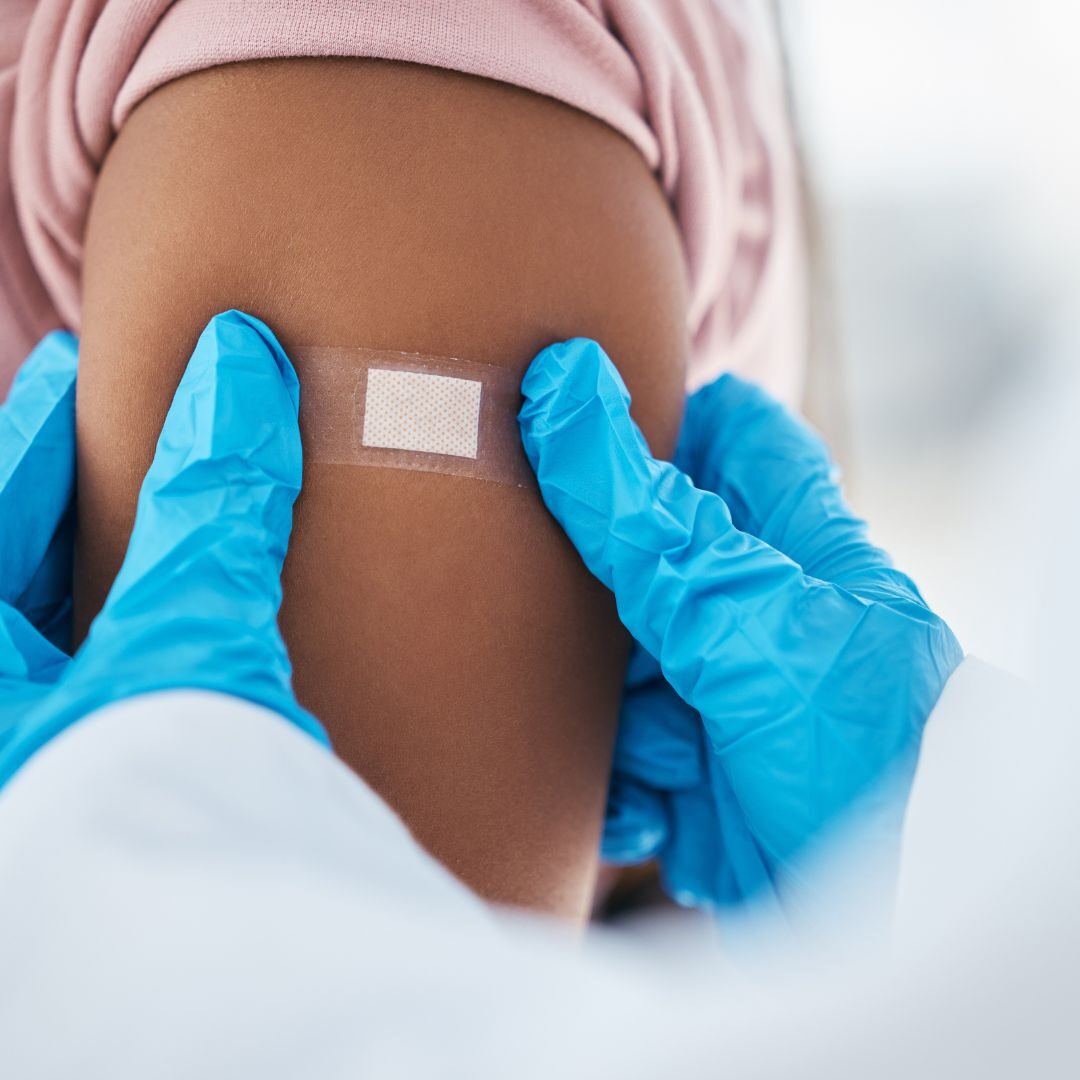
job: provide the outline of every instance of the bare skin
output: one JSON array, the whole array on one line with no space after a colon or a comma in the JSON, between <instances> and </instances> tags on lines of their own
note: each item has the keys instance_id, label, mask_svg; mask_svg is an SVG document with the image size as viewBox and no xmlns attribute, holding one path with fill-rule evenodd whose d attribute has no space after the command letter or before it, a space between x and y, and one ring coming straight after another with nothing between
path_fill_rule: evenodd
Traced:
<instances>
[{"instance_id":1,"label":"bare skin","mask_svg":"<svg viewBox=\"0 0 1080 1080\"><path fill-rule=\"evenodd\" d=\"M638 153L616 132L567 106L502 84L440 70L375 60L262 61L212 69L166 85L139 106L117 139L97 186L87 237L78 405L79 491L76 616L81 633L99 608L123 557L138 491L171 397L199 333L211 314L235 306L265 319L286 345L363 346L459 357L522 371L549 342L583 334L598 339L618 363L634 396L636 417L656 451L670 453L681 416L686 298L681 248L667 204ZM399 812L421 842L486 898L582 920L591 896L626 644L609 594L590 577L534 492L446 475L307 463L284 580L283 631L293 659L297 697L326 723L337 752Z\"/></svg>"}]
</instances>

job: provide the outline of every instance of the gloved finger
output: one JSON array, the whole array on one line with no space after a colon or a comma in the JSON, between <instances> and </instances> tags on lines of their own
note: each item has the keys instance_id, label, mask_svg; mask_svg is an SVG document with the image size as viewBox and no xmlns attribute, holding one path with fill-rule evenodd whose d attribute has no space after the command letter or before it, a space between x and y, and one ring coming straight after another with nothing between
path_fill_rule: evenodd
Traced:
<instances>
[{"instance_id":1,"label":"gloved finger","mask_svg":"<svg viewBox=\"0 0 1080 1080\"><path fill-rule=\"evenodd\" d=\"M19 741L25 719L52 689L70 662L70 658L45 639L24 615L9 605L0 603L0 786L7 777L6 761L10 748Z\"/></svg>"},{"instance_id":2,"label":"gloved finger","mask_svg":"<svg viewBox=\"0 0 1080 1080\"><path fill-rule=\"evenodd\" d=\"M727 695L737 724L727 735L732 738L788 709L789 703L762 701L760 687L775 684L776 635L781 627L793 627L816 642L815 657L837 655L865 610L857 598L806 578L797 564L761 541L734 528L726 505L718 495L700 490L676 466L654 459L629 412L629 394L616 370L596 342L578 339L544 349L528 368L522 387L525 398L519 417L524 447L535 471L545 503L571 539L590 571L614 592L620 617L638 643L659 659L668 681L686 702L705 714ZM809 688L817 676L809 669L800 678ZM800 685L786 695L795 703L804 691Z\"/></svg>"},{"instance_id":3,"label":"gloved finger","mask_svg":"<svg viewBox=\"0 0 1080 1080\"><path fill-rule=\"evenodd\" d=\"M9 605L0 604L0 713L9 711L10 696L15 690L54 684L71 658L44 638L28 618Z\"/></svg>"},{"instance_id":4,"label":"gloved finger","mask_svg":"<svg viewBox=\"0 0 1080 1080\"><path fill-rule=\"evenodd\" d=\"M662 884L669 897L682 906L713 910L732 901L737 891L726 866L719 823L708 789L703 785L695 789L672 794L669 798L672 824L668 842L658 856Z\"/></svg>"},{"instance_id":5,"label":"gloved finger","mask_svg":"<svg viewBox=\"0 0 1080 1080\"><path fill-rule=\"evenodd\" d=\"M292 506L301 486L301 445L297 419L300 388L293 367L271 331L257 319L233 310L213 318L203 333L176 392L139 497L134 528L124 563L106 602L75 662L80 686L122 687L125 696L159 688L181 686L217 689L244 697L284 713L323 739L321 728L295 703L290 686L291 666L276 622L281 599L280 575L292 524Z\"/></svg>"},{"instance_id":6,"label":"gloved finger","mask_svg":"<svg viewBox=\"0 0 1080 1080\"><path fill-rule=\"evenodd\" d=\"M773 904L777 900L772 877L762 852L746 824L746 817L726 777L713 758L707 764L708 776L695 788L669 795L670 840L659 855L662 883L671 897L684 906L712 909L742 904L751 899L759 906Z\"/></svg>"},{"instance_id":7,"label":"gloved finger","mask_svg":"<svg viewBox=\"0 0 1080 1080\"><path fill-rule=\"evenodd\" d=\"M700 783L704 772L704 733L699 714L679 697L664 678L656 661L648 657L654 673L647 681L627 681L621 706L614 756L614 769L635 778L639 783L660 791L687 789ZM641 670L642 662L631 665Z\"/></svg>"},{"instance_id":8,"label":"gloved finger","mask_svg":"<svg viewBox=\"0 0 1080 1080\"><path fill-rule=\"evenodd\" d=\"M643 861L629 857L636 839L645 834L650 816L665 823L662 846L650 846L646 857L659 857L665 889L684 906L713 908L773 897L773 882L761 850L748 827L746 816L717 757L709 750L701 717L683 701L666 682L655 659L637 647L629 665L617 739L604 849L608 861ZM621 860L610 854L621 837L626 850ZM634 835L635 809L640 806L636 817L642 821ZM611 823L613 816L622 827L618 832Z\"/></svg>"},{"instance_id":9,"label":"gloved finger","mask_svg":"<svg viewBox=\"0 0 1080 1080\"><path fill-rule=\"evenodd\" d=\"M47 641L70 656L72 631L72 585L75 520L75 508L73 503L62 518L36 571L25 589L15 602L15 606Z\"/></svg>"},{"instance_id":10,"label":"gloved finger","mask_svg":"<svg viewBox=\"0 0 1080 1080\"><path fill-rule=\"evenodd\" d=\"M715 492L725 501L737 529L758 537L799 564L808 575L850 588L877 587L923 601L911 579L893 568L889 555L869 542L866 524L850 509L839 485L839 472L820 436L762 389L731 375L725 375L695 393L688 401L676 461L700 488Z\"/></svg>"},{"instance_id":11,"label":"gloved finger","mask_svg":"<svg viewBox=\"0 0 1080 1080\"><path fill-rule=\"evenodd\" d=\"M601 853L607 862L630 865L652 858L669 843L671 826L666 793L674 789L693 789L702 783L705 775L703 730L699 715L687 706L666 682L655 659L636 645L629 660L615 749Z\"/></svg>"},{"instance_id":12,"label":"gloved finger","mask_svg":"<svg viewBox=\"0 0 1080 1080\"><path fill-rule=\"evenodd\" d=\"M15 603L32 580L73 497L75 477L75 390L78 348L76 339L69 333L56 331L44 337L20 369L4 404L0 408L0 602Z\"/></svg>"},{"instance_id":13,"label":"gloved finger","mask_svg":"<svg viewBox=\"0 0 1080 1080\"><path fill-rule=\"evenodd\" d=\"M619 865L633 865L654 857L668 843L670 834L665 798L663 794L617 771L612 776L607 799L604 828L601 845L601 856L606 862Z\"/></svg>"}]
</instances>

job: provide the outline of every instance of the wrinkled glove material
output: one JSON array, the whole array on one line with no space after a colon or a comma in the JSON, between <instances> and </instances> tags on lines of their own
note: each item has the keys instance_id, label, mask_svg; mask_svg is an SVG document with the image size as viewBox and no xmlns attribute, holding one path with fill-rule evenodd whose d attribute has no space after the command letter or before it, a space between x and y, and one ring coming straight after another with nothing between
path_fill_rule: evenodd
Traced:
<instances>
[{"instance_id":1,"label":"wrinkled glove material","mask_svg":"<svg viewBox=\"0 0 1080 1080\"><path fill-rule=\"evenodd\" d=\"M821 439L761 391L730 375L694 394L689 403L675 465L655 459L629 413L630 397L614 366L595 342L578 339L547 348L534 360L523 382L522 437L545 501L595 576L613 590L621 619L639 646L628 671L603 848L605 856L625 863L658 856L669 891L682 903L717 907L799 886L798 856L857 803L891 844L897 839L904 800L875 792L884 778L906 793L916 764L922 728L962 652L947 626L926 605L913 583L867 540L865 524L848 510Z\"/></svg>"},{"instance_id":2,"label":"wrinkled glove material","mask_svg":"<svg viewBox=\"0 0 1080 1080\"><path fill-rule=\"evenodd\" d=\"M80 717L117 700L179 687L219 691L267 706L326 744L323 727L296 702L291 687L291 665L276 621L281 599L280 575L292 524L292 507L301 485L302 456L298 424L299 385L291 364L271 331L258 320L234 310L215 317L203 333L176 392L140 494L128 553L102 610L73 660L53 645L18 606L39 571L49 567L50 544L68 513L74 474L74 392L77 346L71 337L47 339L32 356L3 409L0 425L0 521L0 694L0 785L35 752ZM38 492L42 514L32 517L12 506L28 490Z\"/></svg>"}]
</instances>

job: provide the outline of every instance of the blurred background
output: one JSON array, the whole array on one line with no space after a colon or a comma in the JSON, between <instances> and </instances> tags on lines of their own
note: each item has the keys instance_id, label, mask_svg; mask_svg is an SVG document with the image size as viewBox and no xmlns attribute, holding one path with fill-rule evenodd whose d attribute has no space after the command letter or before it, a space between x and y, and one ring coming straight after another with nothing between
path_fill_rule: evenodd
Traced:
<instances>
[{"instance_id":1,"label":"blurred background","mask_svg":"<svg viewBox=\"0 0 1080 1080\"><path fill-rule=\"evenodd\" d=\"M880 5L850 0L775 0L790 65L792 97L816 209L816 364L808 408L836 446L853 502L872 523L874 536L919 583L928 599L951 623L968 650L1020 674L1032 673L1038 591L1046 588L1047 499L1071 498L1071 490L1046 490L1064 429L1075 425L1080 307L1080 130L1071 108L1080 101L1080 67L1075 60L1080 8L1053 0L1018 4L1009 0L919 0Z\"/></svg>"},{"instance_id":2,"label":"blurred background","mask_svg":"<svg viewBox=\"0 0 1080 1080\"><path fill-rule=\"evenodd\" d=\"M1073 614L1080 600L1075 547L1080 541L1080 137L1079 7L1060 0L904 0L746 0L770 3L783 35L792 103L809 192L812 263L812 361L805 405L843 467L846 493L871 526L871 534L918 583L929 603L948 620L967 651L1025 678L1056 664L1068 680L1080 647ZM989 889L997 904L975 903L954 923L937 910L950 939L961 921L974 936L1000 934L984 924L1029 901L1033 875L1014 870L1018 850L1046 852L1052 841L1027 829L1036 796L1005 795L1010 785L1042 785L1056 751L1039 751L1033 715L1011 723L983 715L928 731L919 810L919 856L908 855L900 897L926 927L933 923L924 904L954 913L970 896L944 905L941 894L958 874L999 864L1006 879ZM1000 802L1004 818L988 826L987 806ZM1075 814L1055 816L1075 829Z\"/></svg>"}]
</instances>

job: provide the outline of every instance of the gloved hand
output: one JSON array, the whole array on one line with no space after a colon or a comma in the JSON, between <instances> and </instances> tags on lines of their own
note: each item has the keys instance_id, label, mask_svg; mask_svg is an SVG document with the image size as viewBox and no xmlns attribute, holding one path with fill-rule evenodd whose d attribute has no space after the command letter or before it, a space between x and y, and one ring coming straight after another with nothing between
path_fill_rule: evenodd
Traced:
<instances>
[{"instance_id":1,"label":"gloved hand","mask_svg":"<svg viewBox=\"0 0 1080 1080\"><path fill-rule=\"evenodd\" d=\"M690 398L676 466L655 460L628 411L629 396L619 375L596 342L579 339L544 349L524 378L521 435L547 505L595 575L614 591L620 617L639 645L627 676L603 854L619 862L658 856L667 888L681 903L713 907L752 898L796 904L801 872L800 856L855 804L886 843L896 843L924 724L962 653L947 625L927 608L914 584L866 539L865 525L846 507L821 440L763 392L727 375Z\"/></svg>"},{"instance_id":2,"label":"gloved hand","mask_svg":"<svg viewBox=\"0 0 1080 1080\"><path fill-rule=\"evenodd\" d=\"M294 700L290 664L276 621L281 597L280 575L292 523L292 507L301 483L301 446L297 421L299 390L294 370L271 331L255 318L233 311L215 317L203 332L175 396L139 497L135 524L123 566L84 644L73 660L42 632L45 619L55 625L63 603L70 564L70 538L64 529L74 484L74 394L78 345L70 335L50 334L28 359L0 413L0 786L35 752L78 718L106 704L148 692L183 687L218 691L263 704L326 743L324 729Z\"/></svg>"}]
</instances>

